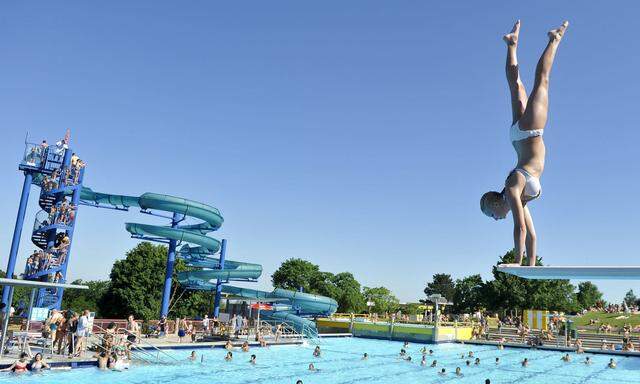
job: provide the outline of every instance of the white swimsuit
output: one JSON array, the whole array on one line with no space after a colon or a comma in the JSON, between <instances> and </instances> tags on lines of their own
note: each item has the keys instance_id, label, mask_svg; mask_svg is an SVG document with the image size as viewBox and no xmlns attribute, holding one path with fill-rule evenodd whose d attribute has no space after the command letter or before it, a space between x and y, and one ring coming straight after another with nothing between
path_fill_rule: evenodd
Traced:
<instances>
[{"instance_id":1,"label":"white swimsuit","mask_svg":"<svg viewBox=\"0 0 640 384\"><path fill-rule=\"evenodd\" d=\"M520 172L525 178L525 187L523 193L526 202L539 197L541 193L541 185L539 179L531 174L523 168L516 168L511 172ZM531 130L521 130L518 121L510 127L510 138L512 142L524 140L533 137L543 136L543 129Z\"/></svg>"},{"instance_id":2,"label":"white swimsuit","mask_svg":"<svg viewBox=\"0 0 640 384\"><path fill-rule=\"evenodd\" d=\"M510 131L510 138L512 142L524 140L533 137L543 136L543 129L531 130L521 130L518 121L511 126Z\"/></svg>"}]
</instances>

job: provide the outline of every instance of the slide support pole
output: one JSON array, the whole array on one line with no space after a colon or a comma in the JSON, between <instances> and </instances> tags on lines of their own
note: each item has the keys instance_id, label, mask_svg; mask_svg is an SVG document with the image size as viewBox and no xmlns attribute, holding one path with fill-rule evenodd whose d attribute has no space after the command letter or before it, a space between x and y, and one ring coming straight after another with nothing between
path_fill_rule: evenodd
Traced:
<instances>
[{"instance_id":1,"label":"slide support pole","mask_svg":"<svg viewBox=\"0 0 640 384\"><path fill-rule=\"evenodd\" d=\"M161 310L160 315L161 318L168 315L171 296L171 289L173 273L175 264L176 240L170 240L167 258L165 277L161 306ZM182 217L179 213L174 213L173 216L171 226L172 228L176 228Z\"/></svg>"},{"instance_id":2,"label":"slide support pole","mask_svg":"<svg viewBox=\"0 0 640 384\"><path fill-rule=\"evenodd\" d=\"M22 231L30 190L33 175L29 172L25 172L25 176L23 184L20 202L15 225L6 272L6 278L12 278L14 273L18 250L19 250L20 239ZM9 296L10 290L8 286L3 287L2 302L6 304L7 308L10 307Z\"/></svg>"},{"instance_id":3,"label":"slide support pole","mask_svg":"<svg viewBox=\"0 0 640 384\"><path fill-rule=\"evenodd\" d=\"M222 290L222 279L217 279L216 286L214 306L214 312L213 314L214 318L218 318L219 316L220 303ZM222 239L220 254L220 269L224 269L225 258L226 254L226 245L227 241L226 239Z\"/></svg>"}]
</instances>

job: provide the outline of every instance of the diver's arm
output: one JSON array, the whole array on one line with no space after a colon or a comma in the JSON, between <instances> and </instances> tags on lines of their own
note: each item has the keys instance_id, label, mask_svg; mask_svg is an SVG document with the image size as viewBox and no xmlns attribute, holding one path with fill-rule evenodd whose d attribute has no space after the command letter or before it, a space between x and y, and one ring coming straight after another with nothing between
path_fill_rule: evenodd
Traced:
<instances>
[{"instance_id":1,"label":"diver's arm","mask_svg":"<svg viewBox=\"0 0 640 384\"><path fill-rule=\"evenodd\" d=\"M529 259L529 266L535 266L537 261L537 239L532 217L528 208L529 207L524 207L525 222L527 235L525 240L526 244L526 254Z\"/></svg>"},{"instance_id":2,"label":"diver's arm","mask_svg":"<svg viewBox=\"0 0 640 384\"><path fill-rule=\"evenodd\" d=\"M514 246L516 254L516 258L515 263L521 264L524 255L525 249L526 235L527 237L526 223L524 209L520 199L521 189L516 185L512 186L508 186L505 190L505 195L508 203L509 203L513 217L514 228L513 232L514 242Z\"/></svg>"}]
</instances>

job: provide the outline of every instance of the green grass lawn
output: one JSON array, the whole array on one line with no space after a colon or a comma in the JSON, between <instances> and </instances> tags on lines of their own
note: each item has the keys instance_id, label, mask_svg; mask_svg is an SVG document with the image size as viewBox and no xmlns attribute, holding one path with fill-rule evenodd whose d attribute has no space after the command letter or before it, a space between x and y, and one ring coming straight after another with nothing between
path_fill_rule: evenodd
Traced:
<instances>
[{"instance_id":1,"label":"green grass lawn","mask_svg":"<svg viewBox=\"0 0 640 384\"><path fill-rule=\"evenodd\" d=\"M601 312L588 312L587 314L577 317L572 318L577 326L581 327L584 326L588 326L591 319L599 320L596 324L597 328L604 323L609 324L614 327L621 327L625 325L625 324L629 324L633 327L640 324L640 314L630 314L614 313L616 314ZM615 319L620 316L624 316L629 318L623 319Z\"/></svg>"}]
</instances>

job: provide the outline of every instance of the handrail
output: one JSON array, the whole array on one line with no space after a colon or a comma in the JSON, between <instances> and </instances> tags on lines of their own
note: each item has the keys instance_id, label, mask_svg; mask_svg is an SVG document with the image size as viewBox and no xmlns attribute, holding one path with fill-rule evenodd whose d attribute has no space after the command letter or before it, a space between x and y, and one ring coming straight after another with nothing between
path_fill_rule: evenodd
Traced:
<instances>
[{"instance_id":1,"label":"handrail","mask_svg":"<svg viewBox=\"0 0 640 384\"><path fill-rule=\"evenodd\" d=\"M124 331L126 335L131 335L135 336L139 343L145 344L145 345L150 347L158 352L158 353L168 357L174 361L177 362L181 361L179 360L170 354L167 353L151 343L147 342L144 342L143 339L136 334L130 331L125 328L117 328L116 332L120 331ZM138 346L136 346L138 351L139 350L144 350ZM131 345L133 346L133 342Z\"/></svg>"},{"instance_id":2,"label":"handrail","mask_svg":"<svg viewBox=\"0 0 640 384\"><path fill-rule=\"evenodd\" d=\"M136 354L136 358L137 358L147 363L153 363L153 361L148 358L143 357L140 355ZM145 355L150 356L156 360L157 363L158 361L158 357L146 351L142 351L144 356ZM93 334L93 336L97 338L103 342L107 339L97 334ZM111 351L108 351L101 345L94 343L94 345L106 352L108 353Z\"/></svg>"},{"instance_id":3,"label":"handrail","mask_svg":"<svg viewBox=\"0 0 640 384\"><path fill-rule=\"evenodd\" d=\"M137 358L145 362L149 363L153 363L153 359L154 359L156 363L160 361L159 356L156 356L149 352L143 349L139 348L138 348L132 344L131 344L135 349L137 352L141 352L143 356L144 355L152 357L150 358L152 359L147 358L143 358L143 357L137 354L136 355ZM95 333L92 333L93 336L104 342L106 339L103 337ZM103 332L103 334L106 333L106 329L94 324L93 327L97 328ZM99 345L97 346L99 347L106 351L106 350L103 346ZM116 333L114 336L118 336Z\"/></svg>"}]
</instances>

